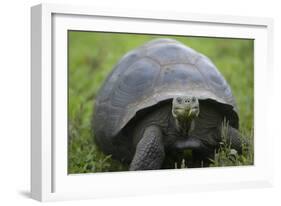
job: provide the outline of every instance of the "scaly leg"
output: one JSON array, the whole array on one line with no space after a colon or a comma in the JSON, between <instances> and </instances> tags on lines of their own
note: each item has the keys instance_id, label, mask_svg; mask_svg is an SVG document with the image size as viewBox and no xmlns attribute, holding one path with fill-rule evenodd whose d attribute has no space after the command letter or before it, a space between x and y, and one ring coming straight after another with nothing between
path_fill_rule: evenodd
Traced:
<instances>
[{"instance_id":1,"label":"scaly leg","mask_svg":"<svg viewBox=\"0 0 281 206\"><path fill-rule=\"evenodd\" d=\"M226 143L230 145L231 147L231 148L235 149L238 153L239 154L243 153L242 152L242 144L240 136L241 136L238 130L230 126L229 126L226 137Z\"/></svg>"},{"instance_id":2,"label":"scaly leg","mask_svg":"<svg viewBox=\"0 0 281 206\"><path fill-rule=\"evenodd\" d=\"M132 161L130 165L130 170L147 170L160 169L162 165L165 156L164 147L162 140L162 134L160 128L156 126L150 126L145 129L143 136L136 146L136 151Z\"/></svg>"}]
</instances>

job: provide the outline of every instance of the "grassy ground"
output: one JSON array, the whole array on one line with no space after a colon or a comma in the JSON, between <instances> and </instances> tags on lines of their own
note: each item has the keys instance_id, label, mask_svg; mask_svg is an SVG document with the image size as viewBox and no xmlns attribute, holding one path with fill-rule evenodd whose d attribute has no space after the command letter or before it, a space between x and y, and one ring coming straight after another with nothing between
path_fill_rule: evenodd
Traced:
<instances>
[{"instance_id":1,"label":"grassy ground","mask_svg":"<svg viewBox=\"0 0 281 206\"><path fill-rule=\"evenodd\" d=\"M69 34L69 92L68 116L69 126L68 167L69 173L77 173L98 172L127 170L126 166L120 164L102 153L94 144L91 129L91 119L95 97L102 83L118 60L127 52L158 36L146 35L116 34L107 33L77 32L71 31ZM230 85L238 105L240 120L240 130L248 140L249 146L245 147L243 155L233 158L232 151L222 143L222 147L216 157L212 166L248 165L253 163L253 103L254 99L253 94L253 85L254 81L253 68L253 40L191 37L177 37L173 36L173 38L193 48L209 57L219 69Z\"/></svg>"}]
</instances>

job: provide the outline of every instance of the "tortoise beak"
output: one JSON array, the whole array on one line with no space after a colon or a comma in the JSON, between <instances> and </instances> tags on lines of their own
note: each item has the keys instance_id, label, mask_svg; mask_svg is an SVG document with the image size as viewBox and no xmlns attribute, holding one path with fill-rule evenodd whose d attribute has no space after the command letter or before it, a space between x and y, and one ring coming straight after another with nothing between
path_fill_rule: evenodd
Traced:
<instances>
[{"instance_id":1,"label":"tortoise beak","mask_svg":"<svg viewBox=\"0 0 281 206\"><path fill-rule=\"evenodd\" d=\"M191 117L197 117L199 114L199 107L197 106L192 107L189 111L188 116Z\"/></svg>"}]
</instances>

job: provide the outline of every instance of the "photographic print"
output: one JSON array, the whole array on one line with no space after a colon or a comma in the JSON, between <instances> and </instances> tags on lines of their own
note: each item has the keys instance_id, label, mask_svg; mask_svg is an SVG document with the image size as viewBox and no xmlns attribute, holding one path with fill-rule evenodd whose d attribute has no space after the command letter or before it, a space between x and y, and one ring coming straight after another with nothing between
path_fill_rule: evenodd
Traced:
<instances>
[{"instance_id":1,"label":"photographic print","mask_svg":"<svg viewBox=\"0 0 281 206\"><path fill-rule=\"evenodd\" d=\"M274 159L274 127L271 122L275 101L264 101L264 93L271 99L274 91L273 49L273 21L269 18L184 13L137 11L107 8L49 4L40 4L31 8L31 194L32 198L42 201L85 199L104 197L118 197L126 195L135 195L205 191L265 187L272 186Z\"/></svg>"},{"instance_id":2,"label":"photographic print","mask_svg":"<svg viewBox=\"0 0 281 206\"><path fill-rule=\"evenodd\" d=\"M68 174L169 169L183 169L254 165L254 63L254 39L247 39L160 35L99 32L92 32L69 30L68 35Z\"/></svg>"}]
</instances>

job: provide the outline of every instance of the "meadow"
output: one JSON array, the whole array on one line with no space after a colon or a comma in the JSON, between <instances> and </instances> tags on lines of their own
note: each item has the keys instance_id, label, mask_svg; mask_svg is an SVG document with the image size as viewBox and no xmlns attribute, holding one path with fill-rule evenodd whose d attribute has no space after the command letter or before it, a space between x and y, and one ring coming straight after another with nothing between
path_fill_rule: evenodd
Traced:
<instances>
[{"instance_id":1,"label":"meadow","mask_svg":"<svg viewBox=\"0 0 281 206\"><path fill-rule=\"evenodd\" d=\"M175 39L194 49L210 58L224 76L231 87L232 91L237 103L240 120L240 130L243 135L244 141L243 151L242 155L233 154L233 152L222 140L221 147L216 155L211 166L226 166L249 165L253 164L254 158L253 142L254 138L253 130L254 122L254 74L253 55L254 41L246 39L211 38L201 37L167 36L145 35L92 32L69 31L68 36L68 144L68 173L86 173L116 171L123 171L128 169L126 165L121 164L110 157L103 154L95 144L92 130L91 121L94 109L94 102L98 91L107 76L111 71L114 66L124 54L154 38L166 37ZM183 164L175 167L186 167L183 159Z\"/></svg>"}]
</instances>

